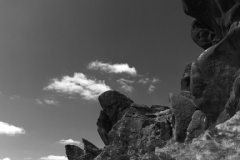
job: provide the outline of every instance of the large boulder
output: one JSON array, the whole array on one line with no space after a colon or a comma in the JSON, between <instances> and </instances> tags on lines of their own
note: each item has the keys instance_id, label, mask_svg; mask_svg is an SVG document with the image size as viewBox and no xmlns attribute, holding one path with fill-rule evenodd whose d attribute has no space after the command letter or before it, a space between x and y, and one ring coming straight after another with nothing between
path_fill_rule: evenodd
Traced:
<instances>
[{"instance_id":1,"label":"large boulder","mask_svg":"<svg viewBox=\"0 0 240 160\"><path fill-rule=\"evenodd\" d=\"M193 114L196 110L197 109L195 104L193 103L192 99L189 98L180 94L170 94L169 99L170 99L170 103L171 111L174 117L174 122L173 135L175 140L179 142L184 142L184 139L185 141L188 126L192 119L192 116Z\"/></svg>"},{"instance_id":2,"label":"large boulder","mask_svg":"<svg viewBox=\"0 0 240 160\"><path fill-rule=\"evenodd\" d=\"M232 88L233 83L235 79L239 74L240 64L240 48L239 41L240 31L239 27L240 15L240 0L228 1L230 0L182 0L185 13L197 19L192 23L192 38L198 45L205 49L206 49L191 66L190 81L190 92L193 97L194 102L201 111L210 116L209 120L213 125L217 120L219 115L225 109L226 102L228 101Z\"/></svg>"},{"instance_id":3,"label":"large boulder","mask_svg":"<svg viewBox=\"0 0 240 160\"><path fill-rule=\"evenodd\" d=\"M80 158L83 154L84 156L84 151L79 147L74 145L66 145L65 148L66 153L68 160L80 160Z\"/></svg>"},{"instance_id":4,"label":"large boulder","mask_svg":"<svg viewBox=\"0 0 240 160\"><path fill-rule=\"evenodd\" d=\"M124 113L124 109L125 110L130 107L133 102L131 99L120 93L114 90L110 90L101 94L98 98L99 101L102 107L104 112L108 115L113 125L119 120L120 120Z\"/></svg>"},{"instance_id":5,"label":"large boulder","mask_svg":"<svg viewBox=\"0 0 240 160\"><path fill-rule=\"evenodd\" d=\"M239 42L240 30L237 23L234 23L231 28L228 34L221 42L216 45L211 47L200 55L197 61L192 64L191 75L191 83L190 88L195 102L200 110L206 113L210 113L215 114L222 112L231 92L233 83L236 78L239 74L240 62L240 56L239 52L240 48Z\"/></svg>"}]
</instances>

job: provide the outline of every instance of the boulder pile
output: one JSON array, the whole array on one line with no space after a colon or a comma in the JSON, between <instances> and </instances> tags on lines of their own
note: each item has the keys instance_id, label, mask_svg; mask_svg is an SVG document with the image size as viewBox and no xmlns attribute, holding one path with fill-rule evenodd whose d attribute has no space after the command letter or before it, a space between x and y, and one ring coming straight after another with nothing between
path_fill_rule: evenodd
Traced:
<instances>
[{"instance_id":1,"label":"boulder pile","mask_svg":"<svg viewBox=\"0 0 240 160\"><path fill-rule=\"evenodd\" d=\"M205 50L196 60L187 63L181 81L181 93L170 93L169 97L170 105L168 106L154 105L149 107L143 104L138 104L124 95L114 90L107 91L101 94L98 99L102 108L97 122L98 132L102 140L106 146L102 150L83 138L84 147L84 151L77 146L69 145L66 146L66 153L69 160L163 160L170 160L175 158L160 152L155 152L165 147L167 143L191 143L192 140L201 136L211 137L232 134L236 135L239 131L239 125L237 121L239 119L240 101L240 0L182 0L184 10L186 14L194 18L192 25L191 35L194 42ZM234 130L230 127L235 124Z\"/></svg>"}]
</instances>

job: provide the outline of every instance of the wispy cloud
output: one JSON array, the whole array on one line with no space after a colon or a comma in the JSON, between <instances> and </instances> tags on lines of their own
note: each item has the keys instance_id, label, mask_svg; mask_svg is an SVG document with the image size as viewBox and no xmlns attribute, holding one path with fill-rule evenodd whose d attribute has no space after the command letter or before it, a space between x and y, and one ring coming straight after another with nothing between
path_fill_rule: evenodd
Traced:
<instances>
[{"instance_id":1,"label":"wispy cloud","mask_svg":"<svg viewBox=\"0 0 240 160\"><path fill-rule=\"evenodd\" d=\"M38 158L41 160L68 160L67 157L63 156L62 156L48 155L50 156Z\"/></svg>"},{"instance_id":2,"label":"wispy cloud","mask_svg":"<svg viewBox=\"0 0 240 160\"><path fill-rule=\"evenodd\" d=\"M64 140L60 140L60 141L56 143L65 144L63 145L69 144L73 144L80 145L81 142L70 139L66 140L62 139Z\"/></svg>"},{"instance_id":3,"label":"wispy cloud","mask_svg":"<svg viewBox=\"0 0 240 160\"><path fill-rule=\"evenodd\" d=\"M151 84L149 87L148 92L148 93L152 93L155 89L156 87L155 86Z\"/></svg>"},{"instance_id":4,"label":"wispy cloud","mask_svg":"<svg viewBox=\"0 0 240 160\"><path fill-rule=\"evenodd\" d=\"M8 135L13 136L17 134L25 134L25 130L22 128L14 126L4 122L0 122L0 134L4 134Z\"/></svg>"},{"instance_id":5,"label":"wispy cloud","mask_svg":"<svg viewBox=\"0 0 240 160\"><path fill-rule=\"evenodd\" d=\"M51 80L51 82L48 86L43 89L46 90L55 90L55 91L60 93L71 94L71 95L75 94L79 94L83 99L88 100L96 100L97 96L103 92L111 89L107 84L106 86L105 81L98 80L94 79L90 79L85 75L82 73L75 73L72 77L65 75L67 76L62 77L62 79L58 79L56 78Z\"/></svg>"},{"instance_id":6,"label":"wispy cloud","mask_svg":"<svg viewBox=\"0 0 240 160\"><path fill-rule=\"evenodd\" d=\"M133 83L135 82L130 80L129 80L122 78L116 81L121 85L121 89L122 89L127 92L133 92L134 88L130 85L128 83L132 84Z\"/></svg>"},{"instance_id":7,"label":"wispy cloud","mask_svg":"<svg viewBox=\"0 0 240 160\"><path fill-rule=\"evenodd\" d=\"M154 77L152 81L152 83L155 83L160 82L162 81L158 78L156 78Z\"/></svg>"},{"instance_id":8,"label":"wispy cloud","mask_svg":"<svg viewBox=\"0 0 240 160\"><path fill-rule=\"evenodd\" d=\"M43 102L41 100L37 99L36 100L37 104L43 105Z\"/></svg>"},{"instance_id":9,"label":"wispy cloud","mask_svg":"<svg viewBox=\"0 0 240 160\"><path fill-rule=\"evenodd\" d=\"M138 82L143 84L147 84L150 80L149 78L141 78Z\"/></svg>"},{"instance_id":10,"label":"wispy cloud","mask_svg":"<svg viewBox=\"0 0 240 160\"><path fill-rule=\"evenodd\" d=\"M137 82L140 83L145 84L150 83L154 83L161 82L159 78L152 77L154 78L152 80L148 78L142 78Z\"/></svg>"},{"instance_id":11,"label":"wispy cloud","mask_svg":"<svg viewBox=\"0 0 240 160\"><path fill-rule=\"evenodd\" d=\"M52 100L48 99L44 99L44 102L49 105L55 105L59 104L59 102L55 100L50 99Z\"/></svg>"},{"instance_id":12,"label":"wispy cloud","mask_svg":"<svg viewBox=\"0 0 240 160\"><path fill-rule=\"evenodd\" d=\"M9 97L12 101L13 100L20 98L21 97L17 95L14 95Z\"/></svg>"},{"instance_id":13,"label":"wispy cloud","mask_svg":"<svg viewBox=\"0 0 240 160\"><path fill-rule=\"evenodd\" d=\"M1 160L12 160L9 158L2 158L4 159L0 159Z\"/></svg>"},{"instance_id":14,"label":"wispy cloud","mask_svg":"<svg viewBox=\"0 0 240 160\"><path fill-rule=\"evenodd\" d=\"M136 76L137 75L137 71L136 71L135 67L129 67L129 65L127 63L123 64L124 63L120 64L118 64L104 63L99 61L95 61L90 63L89 62L88 69L96 70L100 70L103 71L107 73L115 73L117 74L124 73L128 74L132 76Z\"/></svg>"}]
</instances>

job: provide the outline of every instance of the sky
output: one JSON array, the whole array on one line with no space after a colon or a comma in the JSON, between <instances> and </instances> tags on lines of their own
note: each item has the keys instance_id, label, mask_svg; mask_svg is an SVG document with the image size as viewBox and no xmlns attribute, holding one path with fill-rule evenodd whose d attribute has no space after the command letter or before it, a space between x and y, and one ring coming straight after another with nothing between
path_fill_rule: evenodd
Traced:
<instances>
[{"instance_id":1,"label":"sky","mask_svg":"<svg viewBox=\"0 0 240 160\"><path fill-rule=\"evenodd\" d=\"M196 59L203 50L191 41L190 32L192 18L184 14L181 1L171 0L77 0L0 0L0 7L0 144L0 160L66 160L64 144L74 144L82 147L81 139L85 138L101 148L105 146L97 132L96 124L101 108L97 100L98 95L107 90L114 89L124 94L135 102L149 106L156 104L169 106L168 96L170 92L179 92L181 78L186 63Z\"/></svg>"}]
</instances>

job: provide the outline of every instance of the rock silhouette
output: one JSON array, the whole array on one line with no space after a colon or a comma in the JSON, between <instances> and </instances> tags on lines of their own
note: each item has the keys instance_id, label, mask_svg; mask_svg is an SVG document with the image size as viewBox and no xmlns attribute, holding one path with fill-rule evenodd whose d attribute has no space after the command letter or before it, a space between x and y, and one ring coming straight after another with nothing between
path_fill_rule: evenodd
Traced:
<instances>
[{"instance_id":1,"label":"rock silhouette","mask_svg":"<svg viewBox=\"0 0 240 160\"><path fill-rule=\"evenodd\" d=\"M192 144L194 139L202 138L205 142L214 138L221 139L222 135L233 137L239 134L240 84L240 0L182 0L184 12L188 15L194 18L191 28L191 36L194 42L205 50L200 56L185 65L185 69L182 76L179 80L181 84L181 92L177 93L170 93L169 99L170 103L169 106L155 105L149 107L143 104L138 104L129 98L115 90L106 91L100 95L98 99L102 109L97 121L98 133L106 146L101 150L87 140L83 139L84 147L84 151L76 146L66 145L66 153L69 160L135 160L139 159L144 160L173 160L179 158L173 154L165 152L168 148L174 147L177 144Z\"/></svg>"}]
</instances>

